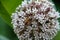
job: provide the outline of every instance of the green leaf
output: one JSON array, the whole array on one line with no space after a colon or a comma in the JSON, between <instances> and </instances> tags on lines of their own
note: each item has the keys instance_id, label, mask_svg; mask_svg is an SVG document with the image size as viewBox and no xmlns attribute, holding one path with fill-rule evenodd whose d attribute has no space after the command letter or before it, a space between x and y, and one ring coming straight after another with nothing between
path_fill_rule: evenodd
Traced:
<instances>
[{"instance_id":1,"label":"green leaf","mask_svg":"<svg viewBox=\"0 0 60 40\"><path fill-rule=\"evenodd\" d=\"M11 24L11 19L9 14L4 7L0 1L0 15L10 26Z\"/></svg>"},{"instance_id":2,"label":"green leaf","mask_svg":"<svg viewBox=\"0 0 60 40\"><path fill-rule=\"evenodd\" d=\"M5 8L9 13L9 14L13 14L11 13L14 12L16 8L17 7L21 4L22 0L1 0L1 2Z\"/></svg>"},{"instance_id":3,"label":"green leaf","mask_svg":"<svg viewBox=\"0 0 60 40\"><path fill-rule=\"evenodd\" d=\"M11 26L11 27L5 23L5 21L0 17L0 40L4 40L4 39L7 38L6 40L9 39L9 40L18 40L18 38L14 32ZM1 36L4 36L4 37L1 37ZM5 37L5 38L4 37Z\"/></svg>"},{"instance_id":4,"label":"green leaf","mask_svg":"<svg viewBox=\"0 0 60 40\"><path fill-rule=\"evenodd\" d=\"M0 15L5 21L5 22L11 26L12 26L11 23L11 15L15 10L18 5L22 3L20 2L23 0L0 0Z\"/></svg>"},{"instance_id":5,"label":"green leaf","mask_svg":"<svg viewBox=\"0 0 60 40\"><path fill-rule=\"evenodd\" d=\"M9 40L9 39L1 35L0 36L0 40Z\"/></svg>"}]
</instances>

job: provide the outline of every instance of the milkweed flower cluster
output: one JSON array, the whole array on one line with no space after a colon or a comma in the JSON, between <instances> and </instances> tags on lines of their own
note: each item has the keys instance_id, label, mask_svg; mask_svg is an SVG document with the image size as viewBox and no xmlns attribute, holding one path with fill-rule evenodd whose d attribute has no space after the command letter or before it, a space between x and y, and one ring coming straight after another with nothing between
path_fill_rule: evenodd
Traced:
<instances>
[{"instance_id":1,"label":"milkweed flower cluster","mask_svg":"<svg viewBox=\"0 0 60 40\"><path fill-rule=\"evenodd\" d=\"M47 0L29 0L31 1L24 0L21 5L19 5L16 9L15 13L12 14L11 19L12 17L12 22L14 31L17 35L19 39L20 40L50 40L55 37L53 36L56 36L57 32L59 29L59 23L57 19L58 17L59 19L59 12L56 11L54 7L54 4Z\"/></svg>"}]
</instances>

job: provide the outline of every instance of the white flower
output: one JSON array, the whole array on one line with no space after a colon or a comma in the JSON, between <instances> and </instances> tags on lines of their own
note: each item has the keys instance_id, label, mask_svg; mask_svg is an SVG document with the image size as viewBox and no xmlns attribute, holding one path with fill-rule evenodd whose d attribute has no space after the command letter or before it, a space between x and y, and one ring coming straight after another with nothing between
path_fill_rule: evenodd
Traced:
<instances>
[{"instance_id":1,"label":"white flower","mask_svg":"<svg viewBox=\"0 0 60 40\"><path fill-rule=\"evenodd\" d=\"M21 5L20 5L16 8L16 12L12 14L11 19L12 17L12 22L11 22L13 25L14 32L16 33L19 39L20 40L50 40L54 38L59 30L60 29L58 20L56 19L60 17L59 11L58 13L54 8L54 4L50 2L47 0L29 0L31 1L24 0Z\"/></svg>"}]
</instances>

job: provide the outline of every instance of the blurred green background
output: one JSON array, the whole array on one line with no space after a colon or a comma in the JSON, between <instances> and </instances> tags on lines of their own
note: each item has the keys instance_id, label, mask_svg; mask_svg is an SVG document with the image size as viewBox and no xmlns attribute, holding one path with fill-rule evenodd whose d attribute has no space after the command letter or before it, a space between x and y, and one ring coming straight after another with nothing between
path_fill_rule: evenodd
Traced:
<instances>
[{"instance_id":1,"label":"blurred green background","mask_svg":"<svg viewBox=\"0 0 60 40\"><path fill-rule=\"evenodd\" d=\"M18 40L18 39L16 35L13 31L12 25L11 24L11 20L10 15L11 17L12 12L14 12L16 7L20 4L21 4L21 1L23 0L0 0L0 40ZM52 0L55 5L56 9L56 10L60 12L60 0ZM53 40L60 40L60 30L57 35ZM59 21L60 23L60 19L58 19Z\"/></svg>"}]
</instances>

